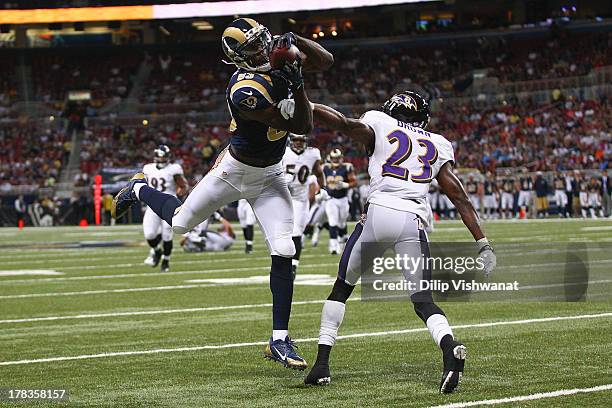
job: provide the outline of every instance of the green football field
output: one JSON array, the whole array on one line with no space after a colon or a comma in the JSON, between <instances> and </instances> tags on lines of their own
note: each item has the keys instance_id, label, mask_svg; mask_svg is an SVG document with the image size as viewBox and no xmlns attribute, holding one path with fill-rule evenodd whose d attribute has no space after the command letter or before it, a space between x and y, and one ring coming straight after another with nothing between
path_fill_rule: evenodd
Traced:
<instances>
[{"instance_id":1,"label":"green football field","mask_svg":"<svg viewBox=\"0 0 612 408\"><path fill-rule=\"evenodd\" d=\"M147 253L139 226L0 229L0 388L66 388L70 394L70 406L262 407L326 407L435 406L511 398L501 406L612 407L612 301L565 302L446 302L442 304L457 337L467 345L468 357L460 391L451 395L438 395L442 355L408 302L359 302L359 288L347 304L345 319L331 358L332 384L327 387L304 387L304 373L287 369L263 359L263 349L271 330L271 298L268 283L269 257L258 230L254 254L244 255L240 239L229 252L209 254L183 253L176 242L169 274L141 264ZM309 364L314 361L321 308L334 280L339 257L328 255L326 239L315 249L306 244L296 284L290 332ZM490 222L486 224L487 235L496 242L609 242L612 249L612 221L571 220L567 221L543 221ZM433 242L470 240L460 222L441 222L430 238ZM612 273L596 284L599 291L612 292ZM38 406L34 403L0 402L6 406Z\"/></svg>"}]
</instances>

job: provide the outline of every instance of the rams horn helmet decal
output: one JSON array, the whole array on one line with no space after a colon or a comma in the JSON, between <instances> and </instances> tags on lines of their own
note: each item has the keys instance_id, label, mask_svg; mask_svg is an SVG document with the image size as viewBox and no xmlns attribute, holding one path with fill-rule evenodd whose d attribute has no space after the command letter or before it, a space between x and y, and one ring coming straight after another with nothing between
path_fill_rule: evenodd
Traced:
<instances>
[{"instance_id":1,"label":"rams horn helmet decal","mask_svg":"<svg viewBox=\"0 0 612 408\"><path fill-rule=\"evenodd\" d=\"M266 72L270 70L269 54L271 50L273 42L272 36L267 28L251 18L240 18L233 21L224 31L222 37L222 47L225 54L230 61L225 63L233 64L240 68L250 71Z\"/></svg>"}]
</instances>

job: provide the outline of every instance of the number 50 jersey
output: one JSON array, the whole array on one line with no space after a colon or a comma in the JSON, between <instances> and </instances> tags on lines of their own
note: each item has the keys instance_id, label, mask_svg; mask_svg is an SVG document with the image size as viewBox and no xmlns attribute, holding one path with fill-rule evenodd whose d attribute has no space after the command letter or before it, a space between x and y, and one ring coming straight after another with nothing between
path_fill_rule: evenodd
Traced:
<instances>
[{"instance_id":1,"label":"number 50 jersey","mask_svg":"<svg viewBox=\"0 0 612 408\"><path fill-rule=\"evenodd\" d=\"M429 132L402 122L380 111L367 111L360 120L371 127L375 134L375 144L374 151L369 160L370 189L368 201L375 204L403 211L411 212L420 216L422 220L427 220L426 196L431 182L437 175L442 165L449 161L454 161L453 145L441 135Z\"/></svg>"},{"instance_id":2,"label":"number 50 jersey","mask_svg":"<svg viewBox=\"0 0 612 408\"><path fill-rule=\"evenodd\" d=\"M158 169L156 163L148 163L143 168L143 172L145 175L149 185L159 191L176 196L176 188L175 175L183 175L183 169L178 163L171 163L160 169Z\"/></svg>"},{"instance_id":3,"label":"number 50 jersey","mask_svg":"<svg viewBox=\"0 0 612 408\"><path fill-rule=\"evenodd\" d=\"M301 153L297 153L291 148L287 149L283 157L283 165L286 171L288 184L291 196L293 200L302 201L308 201L308 184L309 177L313 172L314 164L321 159L320 149L312 147L306 147Z\"/></svg>"}]
</instances>

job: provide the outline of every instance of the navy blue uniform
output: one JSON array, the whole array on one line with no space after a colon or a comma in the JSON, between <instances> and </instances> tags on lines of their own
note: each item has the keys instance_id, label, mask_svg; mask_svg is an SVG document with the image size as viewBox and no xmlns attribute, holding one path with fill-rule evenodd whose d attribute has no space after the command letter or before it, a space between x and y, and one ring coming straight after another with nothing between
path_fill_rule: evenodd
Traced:
<instances>
[{"instance_id":1,"label":"navy blue uniform","mask_svg":"<svg viewBox=\"0 0 612 408\"><path fill-rule=\"evenodd\" d=\"M287 143L288 132L274 129L265 124L242 116L240 112L246 112L263 110L276 105L280 101L289 97L289 92L287 84L284 80L260 73L250 72L239 68L232 76L227 87L226 96L232 119L230 130L232 134L230 142L233 149L243 156L260 159L264 158L274 162L279 162L283 157Z\"/></svg>"},{"instance_id":2,"label":"navy blue uniform","mask_svg":"<svg viewBox=\"0 0 612 408\"><path fill-rule=\"evenodd\" d=\"M325 177L327 186L327 190L329 195L334 198L341 198L346 197L348 192L348 188L340 189L336 189L335 185L340 182L349 182L348 176L353 170L353 166L349 163L343 163L336 167L329 164L325 164L323 168L323 173Z\"/></svg>"}]
</instances>

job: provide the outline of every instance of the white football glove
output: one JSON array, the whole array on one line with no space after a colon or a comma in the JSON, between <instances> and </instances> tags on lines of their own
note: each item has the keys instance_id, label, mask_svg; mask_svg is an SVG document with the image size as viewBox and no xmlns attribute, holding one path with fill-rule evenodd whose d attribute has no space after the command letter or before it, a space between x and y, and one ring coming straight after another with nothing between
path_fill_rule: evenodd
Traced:
<instances>
[{"instance_id":1,"label":"white football glove","mask_svg":"<svg viewBox=\"0 0 612 408\"><path fill-rule=\"evenodd\" d=\"M343 181L341 182L336 183L335 188L335 189L339 190L344 189L348 189L350 185L349 184L349 183Z\"/></svg>"},{"instance_id":2,"label":"white football glove","mask_svg":"<svg viewBox=\"0 0 612 408\"><path fill-rule=\"evenodd\" d=\"M495 268L497 263L495 253L492 247L486 238L483 238L479 240L478 239L477 244L479 249L478 253L480 258L483 260L485 277L489 277Z\"/></svg>"},{"instance_id":3,"label":"white football glove","mask_svg":"<svg viewBox=\"0 0 612 408\"><path fill-rule=\"evenodd\" d=\"M315 201L318 203L320 203L329 199L330 197L328 193L325 189L321 189L315 196Z\"/></svg>"},{"instance_id":4,"label":"white football glove","mask_svg":"<svg viewBox=\"0 0 612 408\"><path fill-rule=\"evenodd\" d=\"M288 119L293 118L295 109L295 103L294 99L284 99L279 102L278 101L277 107L285 120L290 120Z\"/></svg>"}]
</instances>

